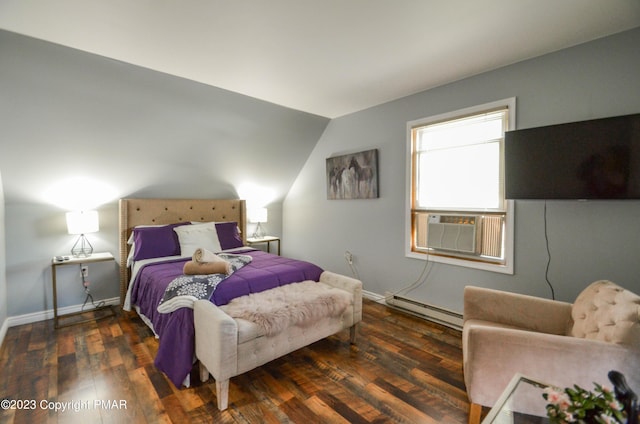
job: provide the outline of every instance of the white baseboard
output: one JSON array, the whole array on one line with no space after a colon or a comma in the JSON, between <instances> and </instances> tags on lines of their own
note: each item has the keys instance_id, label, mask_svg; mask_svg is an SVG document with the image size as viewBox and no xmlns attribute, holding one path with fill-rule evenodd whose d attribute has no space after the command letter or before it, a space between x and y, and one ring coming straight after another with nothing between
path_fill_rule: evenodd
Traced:
<instances>
[{"instance_id":1,"label":"white baseboard","mask_svg":"<svg viewBox=\"0 0 640 424\"><path fill-rule=\"evenodd\" d=\"M49 310L16 316L8 317L5 323L8 323L7 327L10 327L42 321L55 318L53 308ZM60 308L58 308L58 315L62 315L70 313L81 312L83 305L79 304ZM115 298L106 299L94 302L97 304L103 302L107 305L119 305L120 301L120 297L113 297ZM95 308L91 305L91 307L85 307L84 311L89 311ZM4 337L3 333L0 334Z\"/></svg>"},{"instance_id":2,"label":"white baseboard","mask_svg":"<svg viewBox=\"0 0 640 424\"><path fill-rule=\"evenodd\" d=\"M363 289L362 294L363 292L363 297L368 299L379 303L383 303L385 299L386 298L382 295L372 292Z\"/></svg>"},{"instance_id":3,"label":"white baseboard","mask_svg":"<svg viewBox=\"0 0 640 424\"><path fill-rule=\"evenodd\" d=\"M6 335L7 331L9 327L9 318L5 319L0 328L0 348L3 344L3 342Z\"/></svg>"}]
</instances>

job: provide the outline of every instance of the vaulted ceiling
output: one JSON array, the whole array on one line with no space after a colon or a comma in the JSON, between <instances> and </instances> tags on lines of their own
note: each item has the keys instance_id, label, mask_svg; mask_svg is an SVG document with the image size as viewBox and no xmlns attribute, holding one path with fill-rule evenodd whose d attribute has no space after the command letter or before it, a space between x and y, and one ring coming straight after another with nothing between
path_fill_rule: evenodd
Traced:
<instances>
[{"instance_id":1,"label":"vaulted ceiling","mask_svg":"<svg viewBox=\"0 0 640 424\"><path fill-rule=\"evenodd\" d=\"M640 25L640 2L636 0L364 0L187 0L183 1L157 0L0 0L0 28L243 94L302 111L333 118L503 66L636 27Z\"/></svg>"}]
</instances>

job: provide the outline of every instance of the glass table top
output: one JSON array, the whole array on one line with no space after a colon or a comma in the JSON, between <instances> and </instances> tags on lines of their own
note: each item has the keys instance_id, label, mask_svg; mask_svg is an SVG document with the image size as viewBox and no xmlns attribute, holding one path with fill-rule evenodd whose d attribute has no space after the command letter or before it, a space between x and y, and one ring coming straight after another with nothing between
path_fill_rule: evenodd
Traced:
<instances>
[{"instance_id":1,"label":"glass table top","mask_svg":"<svg viewBox=\"0 0 640 424\"><path fill-rule=\"evenodd\" d=\"M517 373L512 379L494 406L482 422L482 424L522 424L529 423L534 424L545 423L549 423L546 413L546 402L543 397L543 390L549 385L534 380Z\"/></svg>"}]
</instances>

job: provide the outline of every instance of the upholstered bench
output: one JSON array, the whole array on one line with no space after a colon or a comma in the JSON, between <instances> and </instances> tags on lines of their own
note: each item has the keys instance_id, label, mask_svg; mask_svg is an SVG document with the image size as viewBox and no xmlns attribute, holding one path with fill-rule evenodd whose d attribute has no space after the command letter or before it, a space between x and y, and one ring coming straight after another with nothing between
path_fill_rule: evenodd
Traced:
<instances>
[{"instance_id":1,"label":"upholstered bench","mask_svg":"<svg viewBox=\"0 0 640 424\"><path fill-rule=\"evenodd\" d=\"M351 343L355 343L356 325L362 318L362 283L358 280L326 271L320 276L320 282L332 289L338 289L342 294L347 293L348 303L343 312L338 315L327 314L319 316L314 315L312 322L297 323L295 320L276 331L270 331L255 321L242 318L234 318L225 312L226 306L219 307L208 301L197 301L194 306L196 356L200 363L200 377L203 382L208 380L210 372L216 381L217 406L221 411L228 407L229 379L345 329L350 328ZM307 300L313 303L315 295L310 290ZM271 289L258 294L268 296Z\"/></svg>"}]
</instances>

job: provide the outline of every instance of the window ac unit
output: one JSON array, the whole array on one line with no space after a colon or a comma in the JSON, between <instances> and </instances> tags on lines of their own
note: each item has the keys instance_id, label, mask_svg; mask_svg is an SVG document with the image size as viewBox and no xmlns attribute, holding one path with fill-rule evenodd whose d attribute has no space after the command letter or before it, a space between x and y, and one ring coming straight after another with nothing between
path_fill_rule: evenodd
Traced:
<instances>
[{"instance_id":1,"label":"window ac unit","mask_svg":"<svg viewBox=\"0 0 640 424\"><path fill-rule=\"evenodd\" d=\"M481 217L474 215L450 215L430 214L428 219L427 242L427 247L432 249L450 251L469 254L479 254L477 239L479 232Z\"/></svg>"}]
</instances>

